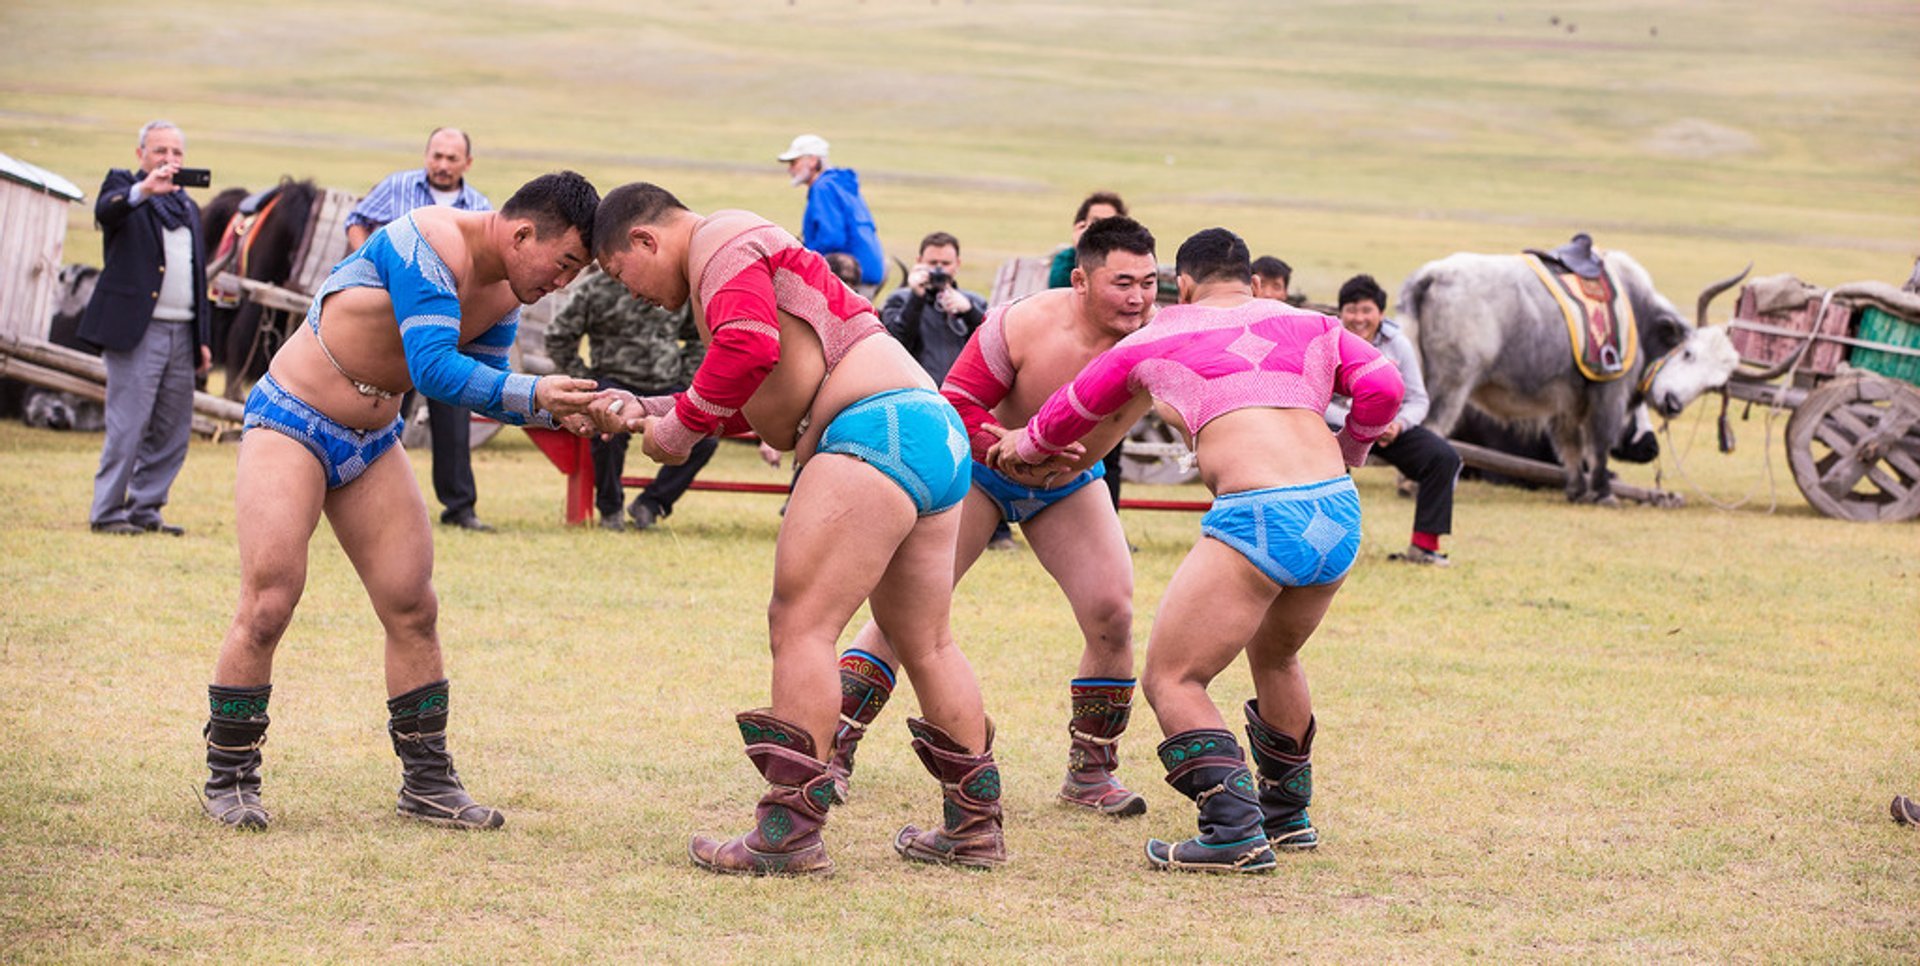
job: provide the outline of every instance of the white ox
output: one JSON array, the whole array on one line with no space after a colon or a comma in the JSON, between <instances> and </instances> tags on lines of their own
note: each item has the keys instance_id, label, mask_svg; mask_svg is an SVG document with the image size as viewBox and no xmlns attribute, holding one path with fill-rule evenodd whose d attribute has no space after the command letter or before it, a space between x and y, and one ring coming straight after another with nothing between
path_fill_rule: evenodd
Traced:
<instances>
[{"instance_id":1,"label":"white ox","mask_svg":"<svg viewBox=\"0 0 1920 966\"><path fill-rule=\"evenodd\" d=\"M1523 259L1512 255L1458 253L1426 264L1407 279L1400 294L1398 319L1419 350L1432 405L1424 426L1444 436L1453 430L1468 402L1503 423L1540 428L1551 437L1567 475L1566 494L1571 501L1614 503L1607 465L1608 448L1620 438L1630 410L1644 401L1665 416L1675 415L1703 392L1725 385L1739 363L1738 355L1723 329L1703 326L1708 301L1743 278L1745 273L1707 287L1697 303L1701 326L1690 324L1654 287L1646 271L1624 252L1608 251L1603 258L1611 277L1627 294L1635 316L1639 346L1632 366L1620 378L1605 382L1587 381L1576 366L1567 325L1556 301Z\"/></svg>"}]
</instances>

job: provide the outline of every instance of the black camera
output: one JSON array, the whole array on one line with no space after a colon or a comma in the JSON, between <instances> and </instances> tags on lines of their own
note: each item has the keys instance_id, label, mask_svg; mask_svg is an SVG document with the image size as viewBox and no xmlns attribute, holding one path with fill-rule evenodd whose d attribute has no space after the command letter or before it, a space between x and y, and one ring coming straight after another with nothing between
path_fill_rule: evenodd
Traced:
<instances>
[{"instance_id":1,"label":"black camera","mask_svg":"<svg viewBox=\"0 0 1920 966\"><path fill-rule=\"evenodd\" d=\"M175 170L170 181L178 187L211 187L211 169L203 168L182 167Z\"/></svg>"},{"instance_id":2,"label":"black camera","mask_svg":"<svg viewBox=\"0 0 1920 966\"><path fill-rule=\"evenodd\" d=\"M953 278L949 272L941 268L929 268L924 288L925 294L930 297L942 292L952 284Z\"/></svg>"}]
</instances>

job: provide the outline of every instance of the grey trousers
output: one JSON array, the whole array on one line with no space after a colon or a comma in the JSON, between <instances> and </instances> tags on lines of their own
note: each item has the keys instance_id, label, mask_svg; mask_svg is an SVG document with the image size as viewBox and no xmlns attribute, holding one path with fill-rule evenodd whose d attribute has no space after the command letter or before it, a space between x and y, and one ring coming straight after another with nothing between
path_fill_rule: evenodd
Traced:
<instances>
[{"instance_id":1,"label":"grey trousers","mask_svg":"<svg viewBox=\"0 0 1920 966\"><path fill-rule=\"evenodd\" d=\"M140 342L127 352L107 351L102 354L107 374L105 441L95 479L90 521L94 525L127 522L142 526L158 525L172 482L185 461L190 437L195 365L192 322L155 320L151 322Z\"/></svg>"}]
</instances>

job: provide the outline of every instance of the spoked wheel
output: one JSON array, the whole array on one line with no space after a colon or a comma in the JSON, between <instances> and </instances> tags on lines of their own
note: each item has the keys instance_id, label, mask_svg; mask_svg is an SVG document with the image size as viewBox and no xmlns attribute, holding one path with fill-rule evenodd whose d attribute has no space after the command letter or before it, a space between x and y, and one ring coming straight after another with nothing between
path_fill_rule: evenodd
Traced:
<instances>
[{"instance_id":1,"label":"spoked wheel","mask_svg":"<svg viewBox=\"0 0 1920 966\"><path fill-rule=\"evenodd\" d=\"M1920 516L1920 390L1901 382L1869 374L1840 378L1811 392L1793 412L1786 427L1787 457L1797 485L1811 505L1827 516L1856 521L1900 521Z\"/></svg>"},{"instance_id":2,"label":"spoked wheel","mask_svg":"<svg viewBox=\"0 0 1920 966\"><path fill-rule=\"evenodd\" d=\"M1122 479L1127 482L1147 484L1172 485L1189 482L1197 477L1199 471L1184 460L1190 450L1179 432L1165 423L1157 414L1150 411L1134 425L1123 442L1121 459Z\"/></svg>"}]
</instances>

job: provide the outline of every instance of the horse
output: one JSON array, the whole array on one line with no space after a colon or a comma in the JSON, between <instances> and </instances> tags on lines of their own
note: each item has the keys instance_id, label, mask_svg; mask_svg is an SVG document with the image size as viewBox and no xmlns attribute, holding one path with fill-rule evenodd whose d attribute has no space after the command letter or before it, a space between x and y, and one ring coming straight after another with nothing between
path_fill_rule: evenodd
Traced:
<instances>
[{"instance_id":1,"label":"horse","mask_svg":"<svg viewBox=\"0 0 1920 966\"><path fill-rule=\"evenodd\" d=\"M245 196L244 189L226 189L212 201L203 217L208 241L217 251L207 259L210 275L225 269L242 278L283 286L290 278L320 191L312 181L285 178L275 188L256 196ZM217 300L212 314L212 350L225 375L225 396L236 401L243 398L247 388L264 374L268 363L288 334L278 316L241 292ZM212 225L217 220L221 227L217 234Z\"/></svg>"}]
</instances>

